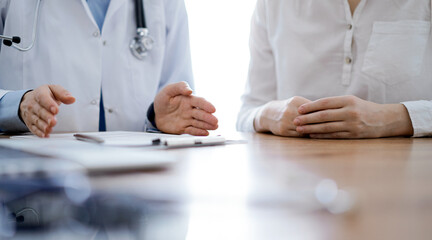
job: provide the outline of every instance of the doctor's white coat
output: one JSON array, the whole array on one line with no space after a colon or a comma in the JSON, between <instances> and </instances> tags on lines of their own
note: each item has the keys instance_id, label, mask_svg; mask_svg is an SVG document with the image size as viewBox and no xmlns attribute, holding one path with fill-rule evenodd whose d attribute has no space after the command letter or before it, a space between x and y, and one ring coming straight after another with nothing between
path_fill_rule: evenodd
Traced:
<instances>
[{"instance_id":1,"label":"doctor's white coat","mask_svg":"<svg viewBox=\"0 0 432 240\"><path fill-rule=\"evenodd\" d=\"M190 56L187 16L183 0L144 0L146 19L150 34L155 40L154 47L144 61L137 60L131 53L128 45L136 32L135 9L134 0L111 0L102 31L100 31L85 0L42 0L35 44L33 49L24 53L10 47L2 46L0 54L0 98L9 90L33 89L45 84L58 84L70 91L77 100L72 106L61 105L57 125L54 129L55 132L86 131L97 131L99 124L99 102L102 88L106 119L107 130L119 130L142 131L146 128L146 112L158 91L167 84L185 80L193 85ZM31 42L36 0L0 0L0 34L19 36L23 39L21 46L28 46Z\"/></svg>"}]
</instances>

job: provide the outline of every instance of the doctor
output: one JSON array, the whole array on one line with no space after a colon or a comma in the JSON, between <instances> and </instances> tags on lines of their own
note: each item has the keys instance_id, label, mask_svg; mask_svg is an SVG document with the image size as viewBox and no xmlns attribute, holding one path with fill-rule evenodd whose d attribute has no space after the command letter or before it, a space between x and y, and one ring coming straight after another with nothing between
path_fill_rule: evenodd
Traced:
<instances>
[{"instance_id":1,"label":"doctor","mask_svg":"<svg viewBox=\"0 0 432 240\"><path fill-rule=\"evenodd\" d=\"M217 119L211 114L215 112L214 106L202 98L192 95L193 80L192 78L187 17L183 0L145 0L141 2L137 0L41 0L38 8L39 0L0 0L0 34L8 36L20 36L21 42L13 45L23 48L32 47L30 50L22 52L13 47L1 46L0 59L0 130L5 131L30 131L41 137L48 137L51 132L108 131L116 130L143 131L155 128L167 133L179 134L208 135L208 130L217 129ZM152 43L145 56L138 57L130 49L131 41L137 36L137 27L147 27Z\"/></svg>"}]
</instances>

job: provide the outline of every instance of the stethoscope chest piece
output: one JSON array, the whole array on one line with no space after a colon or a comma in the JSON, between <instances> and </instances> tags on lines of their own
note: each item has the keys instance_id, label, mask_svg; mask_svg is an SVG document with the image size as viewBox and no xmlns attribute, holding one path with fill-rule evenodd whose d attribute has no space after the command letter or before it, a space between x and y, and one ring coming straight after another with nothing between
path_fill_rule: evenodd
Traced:
<instances>
[{"instance_id":1,"label":"stethoscope chest piece","mask_svg":"<svg viewBox=\"0 0 432 240\"><path fill-rule=\"evenodd\" d=\"M137 59L142 60L147 56L149 51L153 48L154 43L154 39L150 36L149 35L148 29L144 28L138 28L136 37L131 40L130 44L130 48L132 53Z\"/></svg>"}]
</instances>

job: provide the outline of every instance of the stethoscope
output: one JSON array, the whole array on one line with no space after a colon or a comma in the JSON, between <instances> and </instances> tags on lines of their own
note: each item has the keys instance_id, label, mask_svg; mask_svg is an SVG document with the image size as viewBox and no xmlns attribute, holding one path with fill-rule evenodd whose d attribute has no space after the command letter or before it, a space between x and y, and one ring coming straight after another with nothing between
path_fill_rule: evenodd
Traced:
<instances>
[{"instance_id":1,"label":"stethoscope","mask_svg":"<svg viewBox=\"0 0 432 240\"><path fill-rule=\"evenodd\" d=\"M137 59L142 60L146 57L148 53L153 47L154 43L154 39L149 35L149 31L147 27L144 8L143 0L135 0L136 18L137 27L136 34L135 38L132 39L129 46L132 53Z\"/></svg>"},{"instance_id":2,"label":"stethoscope","mask_svg":"<svg viewBox=\"0 0 432 240\"><path fill-rule=\"evenodd\" d=\"M37 25L39 16L40 8L40 4L41 0L38 0L36 7L34 20L33 23L32 40L31 44L27 47L24 48L17 45L21 42L21 38L18 36L8 36L0 35L0 39L4 40L3 41L3 44L9 47L13 46L12 47L22 52L26 52L32 49L34 45L36 39L37 29Z\"/></svg>"},{"instance_id":3,"label":"stethoscope","mask_svg":"<svg viewBox=\"0 0 432 240\"><path fill-rule=\"evenodd\" d=\"M143 0L135 0L136 14L136 20L137 26L136 35L131 41L129 47L132 53L137 59L142 60L147 56L149 52L153 47L154 43L154 39L149 35L149 31L146 24L145 14ZM27 47L21 47L17 45L21 43L21 38L18 36L10 36L0 35L0 40L3 40L3 44L9 47L12 47L20 51L25 52L31 50L34 46L36 39L37 32L38 28L38 23L40 11L40 6L41 0L38 0L35 11L35 15L33 23L32 38L31 44Z\"/></svg>"}]
</instances>

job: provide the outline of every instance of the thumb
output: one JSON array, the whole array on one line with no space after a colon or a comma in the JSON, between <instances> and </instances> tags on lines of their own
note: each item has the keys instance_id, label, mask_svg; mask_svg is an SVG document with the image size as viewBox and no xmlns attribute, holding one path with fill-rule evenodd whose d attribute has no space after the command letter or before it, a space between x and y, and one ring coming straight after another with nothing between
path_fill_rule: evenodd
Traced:
<instances>
[{"instance_id":1,"label":"thumb","mask_svg":"<svg viewBox=\"0 0 432 240\"><path fill-rule=\"evenodd\" d=\"M182 81L184 82L180 82L168 85L169 86L165 87L165 93L170 97L174 97L180 95L190 96L193 92L193 91L188 84L189 83Z\"/></svg>"},{"instance_id":2,"label":"thumb","mask_svg":"<svg viewBox=\"0 0 432 240\"><path fill-rule=\"evenodd\" d=\"M71 93L59 85L49 85L49 87L55 99L60 102L66 104L71 104L75 102L75 98L71 95Z\"/></svg>"}]
</instances>

